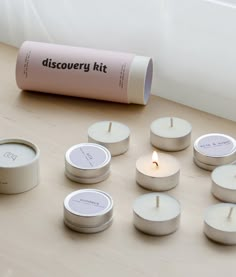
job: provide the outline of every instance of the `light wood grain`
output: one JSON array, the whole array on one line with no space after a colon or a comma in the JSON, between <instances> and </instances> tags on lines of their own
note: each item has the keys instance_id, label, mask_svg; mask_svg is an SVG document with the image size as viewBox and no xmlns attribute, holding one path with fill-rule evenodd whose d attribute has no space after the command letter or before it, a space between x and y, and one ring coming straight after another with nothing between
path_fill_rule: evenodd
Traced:
<instances>
[{"instance_id":1,"label":"light wood grain","mask_svg":"<svg viewBox=\"0 0 236 277\"><path fill-rule=\"evenodd\" d=\"M218 202L210 193L211 182L210 173L195 166L192 160L192 144L197 137L206 133L215 132L223 133L236 137L236 123L153 96L146 107L120 104L30 92L21 92L17 87L15 81L15 65L17 49L0 44L0 137L23 137L36 143L41 150L40 166L41 170L40 186L28 192L13 196L0 195L0 276L15 276L19 277L36 276L84 276L141 276L149 277L168 276L235 276L236 247L221 246L208 240L202 232L204 210L210 205ZM181 163L180 185L167 193L178 199L182 204L181 228L174 234L163 237L153 237L141 233L134 228L132 222L132 205L135 198L148 191L141 188L135 183L135 162L140 155L151 152L153 148L149 142L149 124L155 119L164 116L174 116L183 118L189 121L193 127L191 146L184 151L172 153ZM93 123L101 120L115 120L127 124L131 130L131 142L129 151L123 155L112 158L112 172L108 179L96 185L82 185L71 182L64 175L64 155L67 149L74 144L87 141L87 128ZM77 189L86 187L96 188L106 191L113 197L115 205L113 226L103 232L91 235L81 234L68 230L63 223L63 201L67 194Z\"/></svg>"}]
</instances>

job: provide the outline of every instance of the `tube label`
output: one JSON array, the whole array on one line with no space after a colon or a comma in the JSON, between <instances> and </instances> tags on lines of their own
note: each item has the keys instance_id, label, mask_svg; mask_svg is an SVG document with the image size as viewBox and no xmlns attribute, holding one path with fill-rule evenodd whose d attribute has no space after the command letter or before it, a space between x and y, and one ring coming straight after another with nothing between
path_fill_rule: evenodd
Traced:
<instances>
[{"instance_id":1,"label":"tube label","mask_svg":"<svg viewBox=\"0 0 236 277\"><path fill-rule=\"evenodd\" d=\"M128 103L128 87L129 71L134 55L125 53L107 51L67 46L52 44L26 41L21 47L18 55L16 69L16 80L18 85L21 89L28 90L37 91L90 98L118 102Z\"/></svg>"}]
</instances>

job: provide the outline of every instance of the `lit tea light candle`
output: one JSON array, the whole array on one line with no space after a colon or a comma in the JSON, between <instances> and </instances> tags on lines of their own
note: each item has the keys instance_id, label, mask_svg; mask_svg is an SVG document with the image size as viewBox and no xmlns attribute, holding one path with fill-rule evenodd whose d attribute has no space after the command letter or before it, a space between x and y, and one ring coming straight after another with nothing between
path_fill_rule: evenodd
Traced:
<instances>
[{"instance_id":1,"label":"lit tea light candle","mask_svg":"<svg viewBox=\"0 0 236 277\"><path fill-rule=\"evenodd\" d=\"M209 207L206 211L204 219L204 232L207 237L216 242L228 245L232 245L236 244L236 206L235 204L225 203L221 203L219 204L213 205Z\"/></svg>"},{"instance_id":2,"label":"lit tea light candle","mask_svg":"<svg viewBox=\"0 0 236 277\"><path fill-rule=\"evenodd\" d=\"M33 188L38 185L39 181L39 158L40 152L37 146L31 142L23 139L13 138L8 139L1 139L0 142L0 193L8 194L12 194L21 193L29 190Z\"/></svg>"},{"instance_id":3,"label":"lit tea light candle","mask_svg":"<svg viewBox=\"0 0 236 277\"><path fill-rule=\"evenodd\" d=\"M160 118L152 122L150 128L150 141L152 145L160 149L167 151L178 151L182 150L186 148L190 145L191 141L191 134L192 128L190 123L185 120L179 118L173 117L163 117L165 118Z\"/></svg>"},{"instance_id":4,"label":"lit tea light candle","mask_svg":"<svg viewBox=\"0 0 236 277\"><path fill-rule=\"evenodd\" d=\"M98 144L90 143L83 143L72 146L66 153L65 158L65 173L67 177L73 181L81 183L96 183L100 182L104 180L109 176L110 170L111 155L108 149Z\"/></svg>"},{"instance_id":5,"label":"lit tea light candle","mask_svg":"<svg viewBox=\"0 0 236 277\"><path fill-rule=\"evenodd\" d=\"M195 164L201 168L211 171L215 169L218 165L219 166L232 163L236 160L236 143L235 139L227 135L222 134L218 133L210 133L212 134L207 134L200 137L194 142L194 160Z\"/></svg>"},{"instance_id":6,"label":"lit tea light candle","mask_svg":"<svg viewBox=\"0 0 236 277\"><path fill-rule=\"evenodd\" d=\"M152 155L141 156L136 163L136 180L139 185L147 189L155 191L164 191L169 190L173 188L178 184L179 180L180 168L179 163L176 158L170 155L162 153L157 153L155 150Z\"/></svg>"},{"instance_id":7,"label":"lit tea light candle","mask_svg":"<svg viewBox=\"0 0 236 277\"><path fill-rule=\"evenodd\" d=\"M127 126L119 122L113 121L102 121L94 124L89 127L88 132L88 141L90 142L97 143L106 147L110 152L112 156L116 156L124 153L129 149L130 130Z\"/></svg>"},{"instance_id":8,"label":"lit tea light candle","mask_svg":"<svg viewBox=\"0 0 236 277\"><path fill-rule=\"evenodd\" d=\"M137 198L134 203L133 208L133 223L135 227L146 234L159 236L166 235L170 234L174 232L178 229L180 221L180 216L181 212L180 203L174 198L163 193L148 193L150 194L145 194Z\"/></svg>"},{"instance_id":9,"label":"lit tea light candle","mask_svg":"<svg viewBox=\"0 0 236 277\"><path fill-rule=\"evenodd\" d=\"M225 202L236 203L236 165L231 164L229 165L220 166L216 168L215 168L211 175L212 179L212 187L211 191L214 196L220 200L224 201Z\"/></svg>"}]
</instances>

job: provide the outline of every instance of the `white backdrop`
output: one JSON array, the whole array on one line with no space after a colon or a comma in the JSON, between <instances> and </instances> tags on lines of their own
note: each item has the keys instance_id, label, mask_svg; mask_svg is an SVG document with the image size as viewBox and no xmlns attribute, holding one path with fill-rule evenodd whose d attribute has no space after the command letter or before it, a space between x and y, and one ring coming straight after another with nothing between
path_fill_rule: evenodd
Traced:
<instances>
[{"instance_id":1,"label":"white backdrop","mask_svg":"<svg viewBox=\"0 0 236 277\"><path fill-rule=\"evenodd\" d=\"M0 0L0 41L19 47L24 40L44 41L95 48L132 52L139 54L154 57L154 76L152 93L226 118L236 120L236 0L213 1L209 0L121 0L117 1L105 0L94 1L70 0Z\"/></svg>"}]
</instances>

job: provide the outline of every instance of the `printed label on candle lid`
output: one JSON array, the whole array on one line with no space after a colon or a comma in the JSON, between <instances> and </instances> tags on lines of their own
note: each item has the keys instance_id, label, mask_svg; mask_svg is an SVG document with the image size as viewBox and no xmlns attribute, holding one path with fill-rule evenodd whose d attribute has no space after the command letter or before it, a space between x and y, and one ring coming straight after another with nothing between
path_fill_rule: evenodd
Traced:
<instances>
[{"instance_id":1,"label":"printed label on candle lid","mask_svg":"<svg viewBox=\"0 0 236 277\"><path fill-rule=\"evenodd\" d=\"M86 146L81 146L76 148L71 151L70 155L70 159L73 164L81 168L94 168L98 167L102 165L106 162L107 158L107 154L106 153L102 148L95 146L88 145Z\"/></svg>"},{"instance_id":2,"label":"printed label on candle lid","mask_svg":"<svg viewBox=\"0 0 236 277\"><path fill-rule=\"evenodd\" d=\"M73 211L79 214L90 215L95 215L101 213L106 210L109 206L110 202L106 195L98 192L94 192L90 191L88 192L83 192L76 194L70 199L68 204L72 211Z\"/></svg>"},{"instance_id":3,"label":"printed label on candle lid","mask_svg":"<svg viewBox=\"0 0 236 277\"><path fill-rule=\"evenodd\" d=\"M231 139L229 137L221 135L210 135L204 137L198 141L197 146L198 150L202 153L206 155L215 157L219 156L223 156L231 154L234 149L235 151L235 145Z\"/></svg>"}]
</instances>

